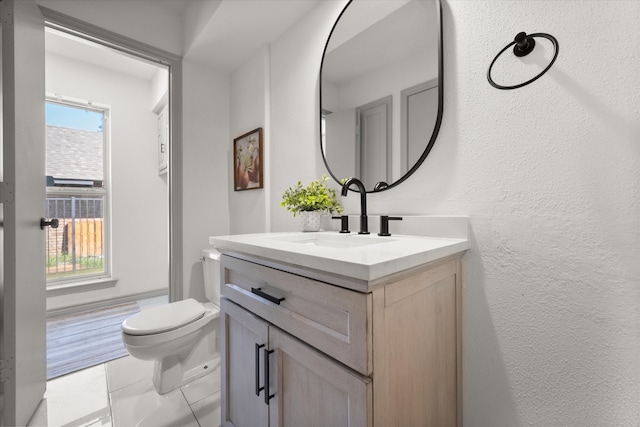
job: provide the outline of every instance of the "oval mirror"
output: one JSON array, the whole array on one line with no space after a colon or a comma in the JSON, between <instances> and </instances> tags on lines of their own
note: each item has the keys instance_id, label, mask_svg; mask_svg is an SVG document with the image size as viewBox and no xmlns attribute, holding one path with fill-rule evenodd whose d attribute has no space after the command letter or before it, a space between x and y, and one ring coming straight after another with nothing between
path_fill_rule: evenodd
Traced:
<instances>
[{"instance_id":1,"label":"oval mirror","mask_svg":"<svg viewBox=\"0 0 640 427\"><path fill-rule=\"evenodd\" d=\"M325 47L320 72L321 149L326 167L336 181L351 177L360 178L368 192L391 188L401 183L421 165L434 144L442 118L442 36L440 0L350 0L334 25Z\"/></svg>"}]
</instances>

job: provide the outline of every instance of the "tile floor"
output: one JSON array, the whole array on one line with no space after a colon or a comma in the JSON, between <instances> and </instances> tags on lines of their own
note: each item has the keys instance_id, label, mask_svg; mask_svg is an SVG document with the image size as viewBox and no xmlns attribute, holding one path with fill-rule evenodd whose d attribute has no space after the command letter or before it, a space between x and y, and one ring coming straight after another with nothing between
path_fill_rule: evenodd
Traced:
<instances>
[{"instance_id":1,"label":"tile floor","mask_svg":"<svg viewBox=\"0 0 640 427\"><path fill-rule=\"evenodd\" d=\"M112 427L132 427L136 426L169 427L218 427L220 423L220 368L207 375L179 389L161 396L157 394L151 380L154 366L153 361L143 361L126 356L115 360L79 371L48 381L45 397L27 426Z\"/></svg>"}]
</instances>

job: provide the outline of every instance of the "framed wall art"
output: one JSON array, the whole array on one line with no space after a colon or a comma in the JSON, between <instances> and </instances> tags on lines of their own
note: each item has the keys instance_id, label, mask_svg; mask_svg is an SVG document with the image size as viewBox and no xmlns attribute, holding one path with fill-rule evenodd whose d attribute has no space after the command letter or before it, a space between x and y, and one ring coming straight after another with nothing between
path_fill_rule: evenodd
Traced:
<instances>
[{"instance_id":1,"label":"framed wall art","mask_svg":"<svg viewBox=\"0 0 640 427\"><path fill-rule=\"evenodd\" d=\"M258 128L234 139L233 157L234 161L234 190L239 191L257 189L263 188L263 128Z\"/></svg>"}]
</instances>

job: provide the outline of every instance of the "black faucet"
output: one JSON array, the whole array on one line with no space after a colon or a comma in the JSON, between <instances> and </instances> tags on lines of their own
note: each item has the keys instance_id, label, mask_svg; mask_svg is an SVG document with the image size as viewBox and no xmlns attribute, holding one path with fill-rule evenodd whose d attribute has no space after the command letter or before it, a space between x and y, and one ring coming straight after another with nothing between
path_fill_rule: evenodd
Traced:
<instances>
[{"instance_id":1,"label":"black faucet","mask_svg":"<svg viewBox=\"0 0 640 427\"><path fill-rule=\"evenodd\" d=\"M360 226L360 230L358 234L370 234L368 230L368 222L366 202L366 192L365 188L363 184L358 178L350 177L344 181L342 188L341 195L343 196L347 196L349 188L354 183L358 188L359 193L360 191L361 203Z\"/></svg>"}]
</instances>

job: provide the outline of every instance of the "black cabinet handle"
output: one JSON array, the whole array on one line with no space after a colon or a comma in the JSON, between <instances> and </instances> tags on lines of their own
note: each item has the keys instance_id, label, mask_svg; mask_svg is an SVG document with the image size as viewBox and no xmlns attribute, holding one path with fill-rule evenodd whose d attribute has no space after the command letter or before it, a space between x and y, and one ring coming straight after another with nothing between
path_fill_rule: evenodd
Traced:
<instances>
[{"instance_id":1,"label":"black cabinet handle","mask_svg":"<svg viewBox=\"0 0 640 427\"><path fill-rule=\"evenodd\" d=\"M277 297L270 295L263 291L262 292L262 288L251 288L251 292L274 303L280 305L281 302L285 300L285 298L283 297Z\"/></svg>"},{"instance_id":2,"label":"black cabinet handle","mask_svg":"<svg viewBox=\"0 0 640 427\"><path fill-rule=\"evenodd\" d=\"M258 345L260 344L255 343L255 390L256 396L259 396L260 392L264 389L264 387L260 387L260 373L259 356L259 352L261 348L265 346L264 344Z\"/></svg>"},{"instance_id":3,"label":"black cabinet handle","mask_svg":"<svg viewBox=\"0 0 640 427\"><path fill-rule=\"evenodd\" d=\"M264 382L264 388L265 390L264 401L266 405L269 405L269 400L275 396L270 394L269 377L270 379L269 366L269 355L273 353L276 350L267 350L265 347L264 352L264 375L265 373Z\"/></svg>"}]
</instances>

